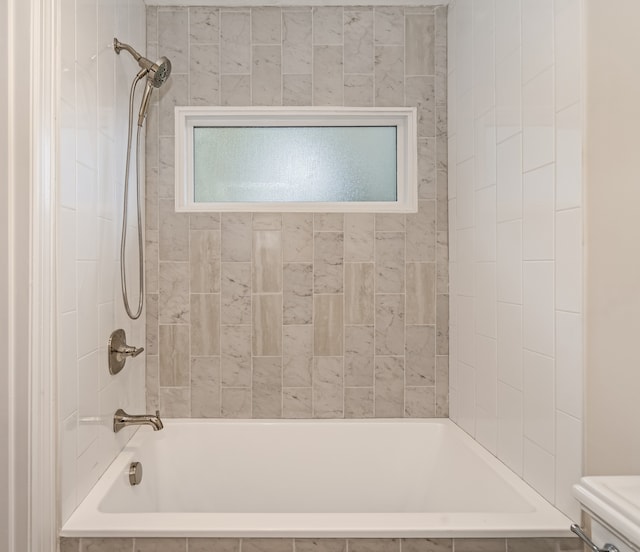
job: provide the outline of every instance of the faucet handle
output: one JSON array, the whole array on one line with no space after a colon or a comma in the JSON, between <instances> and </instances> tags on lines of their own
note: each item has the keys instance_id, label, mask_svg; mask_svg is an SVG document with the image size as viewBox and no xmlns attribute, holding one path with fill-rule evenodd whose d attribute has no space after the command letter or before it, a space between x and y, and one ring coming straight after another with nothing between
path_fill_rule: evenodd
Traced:
<instances>
[{"instance_id":1,"label":"faucet handle","mask_svg":"<svg viewBox=\"0 0 640 552\"><path fill-rule=\"evenodd\" d=\"M136 357L144 351L143 347L137 348L126 344L126 335L123 329L117 329L111 335L108 344L108 362L110 374L115 375L121 371L125 364L127 357Z\"/></svg>"}]
</instances>

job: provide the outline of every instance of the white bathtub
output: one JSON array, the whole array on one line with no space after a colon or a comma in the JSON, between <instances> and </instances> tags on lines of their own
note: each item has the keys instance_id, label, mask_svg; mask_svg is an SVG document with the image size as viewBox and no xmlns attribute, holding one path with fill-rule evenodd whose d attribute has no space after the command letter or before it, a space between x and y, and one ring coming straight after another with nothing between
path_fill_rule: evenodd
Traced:
<instances>
[{"instance_id":1,"label":"white bathtub","mask_svg":"<svg viewBox=\"0 0 640 552\"><path fill-rule=\"evenodd\" d=\"M498 537L569 536L570 521L448 419L428 420L348 421L267 421L169 420L161 432L141 427L64 526L60 535L70 537L165 536L186 537ZM141 461L145 472L140 486L130 486L127 472L131 461Z\"/></svg>"}]
</instances>

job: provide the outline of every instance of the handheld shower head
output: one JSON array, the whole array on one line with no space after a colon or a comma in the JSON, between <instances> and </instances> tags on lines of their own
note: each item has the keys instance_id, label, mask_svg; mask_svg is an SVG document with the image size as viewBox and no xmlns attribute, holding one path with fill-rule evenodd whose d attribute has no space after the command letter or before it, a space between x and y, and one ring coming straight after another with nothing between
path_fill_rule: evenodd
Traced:
<instances>
[{"instance_id":1,"label":"handheld shower head","mask_svg":"<svg viewBox=\"0 0 640 552\"><path fill-rule=\"evenodd\" d=\"M171 74L171 63L169 59L165 57L161 57L154 63L142 56L134 49L129 45L121 42L114 38L114 50L119 54L123 49L130 53L138 63L141 68L139 75L140 78L146 75L147 79L139 112L138 121L138 126L142 126L147 112L150 99L153 88L159 88L164 84Z\"/></svg>"}]
</instances>

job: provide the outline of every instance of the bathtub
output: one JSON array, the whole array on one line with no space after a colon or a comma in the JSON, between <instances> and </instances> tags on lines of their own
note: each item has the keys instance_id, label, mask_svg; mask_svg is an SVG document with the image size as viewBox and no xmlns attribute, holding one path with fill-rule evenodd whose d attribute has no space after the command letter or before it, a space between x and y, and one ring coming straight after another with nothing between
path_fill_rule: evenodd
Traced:
<instances>
[{"instance_id":1,"label":"bathtub","mask_svg":"<svg viewBox=\"0 0 640 552\"><path fill-rule=\"evenodd\" d=\"M569 520L448 419L425 420L289 421L168 420L160 433L142 426L62 528L61 536L70 537L365 537L569 537ZM144 477L138 486L129 485L129 466L132 461L142 462Z\"/></svg>"}]
</instances>

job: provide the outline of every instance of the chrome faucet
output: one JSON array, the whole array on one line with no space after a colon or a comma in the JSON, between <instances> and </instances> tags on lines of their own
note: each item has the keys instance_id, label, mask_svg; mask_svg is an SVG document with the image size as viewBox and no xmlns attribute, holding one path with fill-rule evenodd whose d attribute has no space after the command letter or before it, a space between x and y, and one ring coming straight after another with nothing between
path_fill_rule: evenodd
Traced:
<instances>
[{"instance_id":1,"label":"chrome faucet","mask_svg":"<svg viewBox=\"0 0 640 552\"><path fill-rule=\"evenodd\" d=\"M135 425L149 425L153 427L154 431L158 431L164 428L160 417L160 413L157 409L155 415L128 415L123 409L119 409L114 413L113 426L113 431L117 433L118 432L125 427Z\"/></svg>"}]
</instances>

